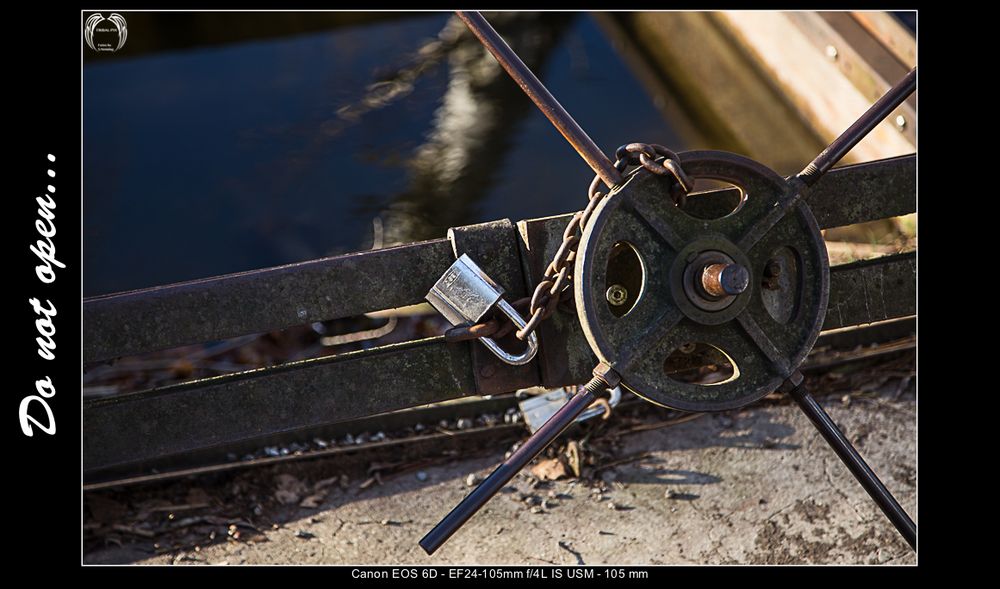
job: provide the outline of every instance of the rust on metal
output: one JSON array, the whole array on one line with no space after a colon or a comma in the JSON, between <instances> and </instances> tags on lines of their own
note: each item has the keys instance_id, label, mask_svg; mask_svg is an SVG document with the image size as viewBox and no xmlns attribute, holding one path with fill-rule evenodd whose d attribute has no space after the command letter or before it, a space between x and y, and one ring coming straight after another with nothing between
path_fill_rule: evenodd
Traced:
<instances>
[{"instance_id":1,"label":"rust on metal","mask_svg":"<svg viewBox=\"0 0 1000 589\"><path fill-rule=\"evenodd\" d=\"M711 296L722 297L728 294L723 287L721 275L724 270L729 267L729 264L721 263L716 263L708 266L703 269L701 277L701 283L703 287Z\"/></svg>"}]
</instances>

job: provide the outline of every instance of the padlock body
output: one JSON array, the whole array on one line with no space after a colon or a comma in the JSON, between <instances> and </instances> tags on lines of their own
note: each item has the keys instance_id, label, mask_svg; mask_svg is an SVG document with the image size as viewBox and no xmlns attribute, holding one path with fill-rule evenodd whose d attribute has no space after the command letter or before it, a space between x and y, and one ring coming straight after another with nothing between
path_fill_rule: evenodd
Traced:
<instances>
[{"instance_id":1,"label":"padlock body","mask_svg":"<svg viewBox=\"0 0 1000 589\"><path fill-rule=\"evenodd\" d=\"M425 298L453 325L477 323L487 314L502 297L504 290L485 274L467 255L462 254L434 285Z\"/></svg>"}]
</instances>

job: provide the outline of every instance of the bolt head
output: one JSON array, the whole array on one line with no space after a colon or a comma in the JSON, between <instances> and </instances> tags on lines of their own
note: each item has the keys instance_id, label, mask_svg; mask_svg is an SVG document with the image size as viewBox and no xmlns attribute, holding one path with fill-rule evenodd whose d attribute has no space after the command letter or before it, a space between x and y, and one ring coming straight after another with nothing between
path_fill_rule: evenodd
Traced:
<instances>
[{"instance_id":1,"label":"bolt head","mask_svg":"<svg viewBox=\"0 0 1000 589\"><path fill-rule=\"evenodd\" d=\"M606 293L606 297L609 303L613 306L620 306L625 304L628 299L628 291L621 284L615 284L608 288Z\"/></svg>"}]
</instances>

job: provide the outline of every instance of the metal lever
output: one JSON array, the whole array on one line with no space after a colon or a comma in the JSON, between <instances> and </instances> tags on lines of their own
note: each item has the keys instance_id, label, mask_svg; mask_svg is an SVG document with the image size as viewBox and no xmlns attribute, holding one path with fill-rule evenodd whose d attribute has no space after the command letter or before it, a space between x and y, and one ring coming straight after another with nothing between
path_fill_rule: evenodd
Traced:
<instances>
[{"instance_id":1,"label":"metal lever","mask_svg":"<svg viewBox=\"0 0 1000 589\"><path fill-rule=\"evenodd\" d=\"M423 538L419 544L427 554L432 554L523 468L539 454L567 428L594 400L600 390L618 385L618 376L603 364L595 369L594 377L586 384L584 389L578 393L531 436L507 460L502 463Z\"/></svg>"},{"instance_id":2,"label":"metal lever","mask_svg":"<svg viewBox=\"0 0 1000 589\"><path fill-rule=\"evenodd\" d=\"M522 330L527 324L519 313L502 298L505 290L497 284L466 254L462 254L433 286L426 296L427 300L454 325L468 325L478 322L496 306ZM538 352L538 336L532 332L527 341L527 349L519 355L511 354L502 349L493 339L485 337L479 338L482 343L504 362L513 365L522 365L531 361Z\"/></svg>"},{"instance_id":3,"label":"metal lever","mask_svg":"<svg viewBox=\"0 0 1000 589\"><path fill-rule=\"evenodd\" d=\"M782 387L792 397L839 457L911 547L916 550L916 525L874 472L823 409L802 385L802 374L797 372Z\"/></svg>"}]
</instances>

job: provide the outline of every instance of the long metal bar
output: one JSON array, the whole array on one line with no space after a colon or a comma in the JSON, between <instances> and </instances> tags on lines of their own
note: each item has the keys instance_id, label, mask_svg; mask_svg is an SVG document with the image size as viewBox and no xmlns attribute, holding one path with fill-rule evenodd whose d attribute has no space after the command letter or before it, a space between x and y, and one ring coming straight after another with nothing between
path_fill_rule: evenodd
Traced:
<instances>
[{"instance_id":1,"label":"long metal bar","mask_svg":"<svg viewBox=\"0 0 1000 589\"><path fill-rule=\"evenodd\" d=\"M427 554L432 554L519 472L558 437L595 399L603 384L600 379L595 378L580 392L575 395L551 417L506 460L502 463L430 531L421 539L420 544Z\"/></svg>"},{"instance_id":2,"label":"long metal bar","mask_svg":"<svg viewBox=\"0 0 1000 589\"><path fill-rule=\"evenodd\" d=\"M830 295L826 317L823 326L825 330L874 322L916 314L916 252L907 252L832 267L830 273Z\"/></svg>"},{"instance_id":3,"label":"long metal bar","mask_svg":"<svg viewBox=\"0 0 1000 589\"><path fill-rule=\"evenodd\" d=\"M366 469L375 461L396 462L402 459L412 457L440 456L447 451L461 452L463 456L478 450L494 450L503 443L511 443L522 437L525 425L510 423L457 431L446 431L378 442L369 442L359 445L341 446L279 456L256 458L252 460L219 462L185 466L164 471L157 469L140 474L133 472L85 480L83 487L84 493L110 488L149 483L161 483L169 480L231 471L322 459L328 459L339 475L345 470Z\"/></svg>"},{"instance_id":4,"label":"long metal bar","mask_svg":"<svg viewBox=\"0 0 1000 589\"><path fill-rule=\"evenodd\" d=\"M86 472L190 452L226 444L456 398L477 392L469 346L477 343L446 344L442 336L326 358L302 361L92 401L84 404L83 459Z\"/></svg>"},{"instance_id":5,"label":"long metal bar","mask_svg":"<svg viewBox=\"0 0 1000 589\"><path fill-rule=\"evenodd\" d=\"M835 168L826 174L810 191L807 197L809 206L821 228L825 229L908 214L916 211L916 155L901 156Z\"/></svg>"},{"instance_id":6,"label":"long metal bar","mask_svg":"<svg viewBox=\"0 0 1000 589\"><path fill-rule=\"evenodd\" d=\"M790 389L789 393L827 442L912 548L916 549L916 525L873 471L824 410L801 384Z\"/></svg>"},{"instance_id":7,"label":"long metal bar","mask_svg":"<svg viewBox=\"0 0 1000 589\"><path fill-rule=\"evenodd\" d=\"M148 481L161 481L193 474L268 464L288 460L329 455L321 450L312 449L300 455L293 454L266 461L262 459L233 463L229 455L242 456L255 453L265 446L287 446L292 443L320 439L341 439L347 434L378 431L389 432L415 426L419 423L437 423L440 419L474 418L485 413L500 414L517 407L517 400L508 394L488 397L473 397L461 402L418 407L301 429L248 440L221 444L206 450L189 452L169 459L157 459L141 464L134 463L125 468L88 471L83 490ZM915 348L915 318L911 317L856 329L828 332L820 336L809 357L800 368L803 373L826 369L831 366L871 359ZM621 408L634 403L646 403L636 398L622 400ZM378 448L382 443L370 442L353 449Z\"/></svg>"},{"instance_id":8,"label":"long metal bar","mask_svg":"<svg viewBox=\"0 0 1000 589\"><path fill-rule=\"evenodd\" d=\"M441 239L170 285L84 299L84 363L190 344L276 330L312 321L332 319L417 303L455 258L452 246L447 239ZM911 155L837 168L829 172L810 192L809 203L822 229L905 214L915 210L915 156ZM530 236L552 236L551 248L534 240L528 245L532 257L539 256L538 275L561 244L562 233L571 215L521 222L531 227ZM687 205L712 218L732 210L733 191L720 190L693 196ZM583 369L589 371L593 364L588 358Z\"/></svg>"},{"instance_id":9,"label":"long metal bar","mask_svg":"<svg viewBox=\"0 0 1000 589\"><path fill-rule=\"evenodd\" d=\"M913 68L906 76L879 99L869 109L801 171L796 177L807 186L812 186L888 115L907 99L916 88L916 68Z\"/></svg>"},{"instance_id":10,"label":"long metal bar","mask_svg":"<svg viewBox=\"0 0 1000 589\"><path fill-rule=\"evenodd\" d=\"M131 394L85 402L84 409L84 467L88 472L275 435L478 393L483 382L468 346L480 346L479 342L446 343L439 337L200 380ZM913 299L896 282L913 283L916 271L910 254L882 258L883 268L878 261L848 265L846 270L833 268L827 328L913 315ZM567 363L569 354L590 350L581 333L567 338L564 346L544 347L542 354L552 363ZM491 379L491 390L513 390L541 383L537 372ZM564 369L556 382L546 382L547 386L569 385L585 380Z\"/></svg>"},{"instance_id":11,"label":"long metal bar","mask_svg":"<svg viewBox=\"0 0 1000 589\"><path fill-rule=\"evenodd\" d=\"M824 229L907 214L916 211L916 155L905 155L885 159L839 167L830 171L810 190L808 198L809 205L820 227ZM700 218L718 218L733 210L742 194L737 188L690 195L685 206L685 211Z\"/></svg>"},{"instance_id":12,"label":"long metal bar","mask_svg":"<svg viewBox=\"0 0 1000 589\"><path fill-rule=\"evenodd\" d=\"M609 188L622 183L622 177L609 159L553 96L479 12L456 11L457 16L462 19L473 33L520 87Z\"/></svg>"},{"instance_id":13,"label":"long metal bar","mask_svg":"<svg viewBox=\"0 0 1000 589\"><path fill-rule=\"evenodd\" d=\"M345 317L422 302L425 294L454 259L451 244L446 238L407 245L326 258L271 268L86 299L83 306L84 334L84 362L88 363L155 350L276 330L317 321Z\"/></svg>"}]
</instances>

